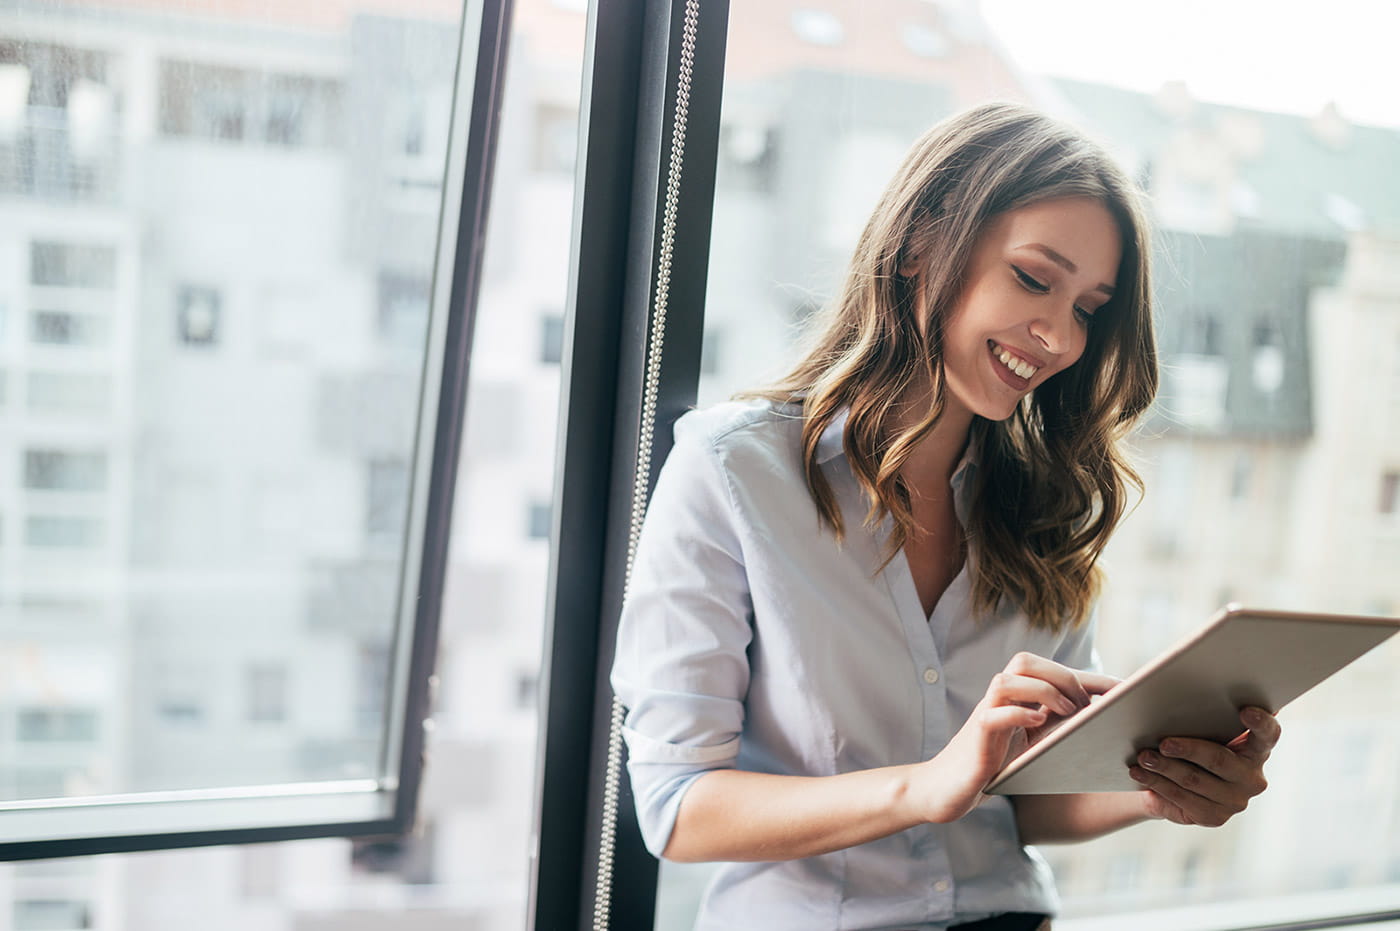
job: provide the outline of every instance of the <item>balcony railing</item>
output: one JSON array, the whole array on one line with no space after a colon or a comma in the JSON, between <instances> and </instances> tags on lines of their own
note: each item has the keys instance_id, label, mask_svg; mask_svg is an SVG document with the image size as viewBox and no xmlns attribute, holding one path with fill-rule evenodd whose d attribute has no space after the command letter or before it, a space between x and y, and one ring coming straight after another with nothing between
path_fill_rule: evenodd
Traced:
<instances>
[{"instance_id":1,"label":"balcony railing","mask_svg":"<svg viewBox=\"0 0 1400 931\"><path fill-rule=\"evenodd\" d=\"M29 106L23 119L9 126L0 125L0 197L22 197L54 202L107 204L116 201L120 182L120 147L117 133L109 130L92 131L72 126L67 109Z\"/></svg>"}]
</instances>

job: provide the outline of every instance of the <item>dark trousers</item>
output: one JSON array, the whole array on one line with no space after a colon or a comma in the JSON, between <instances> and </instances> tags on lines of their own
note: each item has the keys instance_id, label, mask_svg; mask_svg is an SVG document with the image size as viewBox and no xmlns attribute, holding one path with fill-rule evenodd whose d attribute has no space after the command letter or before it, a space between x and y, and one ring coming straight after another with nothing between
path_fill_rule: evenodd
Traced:
<instances>
[{"instance_id":1,"label":"dark trousers","mask_svg":"<svg viewBox=\"0 0 1400 931\"><path fill-rule=\"evenodd\" d=\"M1046 920L1046 916L1040 914L1022 913L1007 913L979 921L953 926L949 931L1037 931Z\"/></svg>"}]
</instances>

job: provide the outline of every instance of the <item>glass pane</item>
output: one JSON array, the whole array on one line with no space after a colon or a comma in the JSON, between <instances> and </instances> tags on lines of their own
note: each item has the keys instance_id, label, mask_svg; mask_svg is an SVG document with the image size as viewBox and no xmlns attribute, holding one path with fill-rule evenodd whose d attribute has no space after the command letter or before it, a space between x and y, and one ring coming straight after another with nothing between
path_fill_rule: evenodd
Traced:
<instances>
[{"instance_id":1,"label":"glass pane","mask_svg":"<svg viewBox=\"0 0 1400 931\"><path fill-rule=\"evenodd\" d=\"M1400 113L1381 62L1392 60L1364 5L1333 4L1325 16L1283 21L1265 5L1062 3L946 3L824 4L819 8L765 0L731 7L700 401L705 405L767 382L791 365L803 322L838 289L856 238L905 148L937 119L987 99L1019 99L1063 116L1101 138L1148 190L1158 229L1157 308L1165 379L1158 404L1134 443L1148 491L1105 555L1110 583L1101 601L1100 648L1107 671L1124 676L1231 599L1258 606L1392 614L1400 613L1400 506L1400 287L1391 271L1400 252L1400 190L1391 167L1400 153ZM1215 832L1149 824L1093 843L1043 849L1058 877L1068 929L1092 915L1255 897L1301 915L1331 890L1396 889L1400 881L1400 815L1390 774L1400 755L1400 729L1386 711L1396 703L1400 643L1392 643L1284 713L1284 739L1267 768L1273 788L1226 828ZM713 866L663 867L657 927L688 929Z\"/></svg>"},{"instance_id":2,"label":"glass pane","mask_svg":"<svg viewBox=\"0 0 1400 931\"><path fill-rule=\"evenodd\" d=\"M0 335L0 356L16 390L6 399L0 507L4 522L0 635L10 671L0 695L0 801L379 778L385 775L385 697L393 652L431 279L460 10L444 2L438 23L386 18L364 9L279 14L264 22L213 2L138 15L99 4L30 4L0 31L0 263L8 325ZM410 141L403 113L435 95L431 145ZM400 290L389 321L381 280L418 284Z\"/></svg>"},{"instance_id":3,"label":"glass pane","mask_svg":"<svg viewBox=\"0 0 1400 931\"><path fill-rule=\"evenodd\" d=\"M77 791L74 757L99 761L108 740L126 739L138 694L182 769L215 778L248 771L254 763L187 760L228 721L240 722L225 742L272 765L338 767L359 763L328 737L377 734L383 723L390 644L377 606L396 604L420 367L461 5L453 0L405 4L372 1L302 9L172 4L160 15L99 4L25 7L24 20L0 18L0 49L19 49L61 35L114 56L124 81L119 124L145 126L140 141L115 147L124 172L157 154L182 185L166 193L149 179L116 208L29 156L22 175L0 129L0 217L44 211L46 231L77 209L132 217L139 255L118 254L117 290L130 285L128 318L114 317L112 289L49 286L42 303L32 298L30 245L0 222L6 273L0 279L0 525L0 662L7 671L41 654L70 690L89 682L90 703L11 702L0 721L0 779L16 798L42 798ZM568 268L573 153L585 24L582 6L535 0L517 5L476 335L439 652L439 685L415 833L392 844L321 840L0 865L0 913L94 928L186 929L193 913L227 927L519 929L526 908L537 685L546 575L559 357ZM259 616L195 613L148 623L96 584L122 556L98 562L83 586L12 594L28 524L24 495L110 500L124 541L169 559L159 573L147 565L142 604L166 589L190 602L214 584L217 607L265 576L296 591L261 590ZM189 466L191 440L256 422L273 433L249 455L281 465L275 472L232 463L202 473ZM124 391L179 417L124 440L152 446L134 466L121 444L61 442L133 416ZM47 275L100 276L100 259L43 254ZM177 620L191 629L179 642L155 641L138 677L124 665L143 637L169 637ZM177 266L156 247L196 259L208 274L167 283ZM318 87L339 102L312 120L295 100ZM35 443L10 445L10 425L47 417ZM121 485L179 453L183 456L136 492ZM202 237L214 207L227 211L207 245ZM75 525L49 524L50 538L82 537ZM188 215L179 231L162 226L165 209ZM235 190L195 179L201 173L238 182ZM69 546L65 567L93 557ZM186 91L157 94L166 77ZM129 359L157 358L148 374Z\"/></svg>"}]
</instances>

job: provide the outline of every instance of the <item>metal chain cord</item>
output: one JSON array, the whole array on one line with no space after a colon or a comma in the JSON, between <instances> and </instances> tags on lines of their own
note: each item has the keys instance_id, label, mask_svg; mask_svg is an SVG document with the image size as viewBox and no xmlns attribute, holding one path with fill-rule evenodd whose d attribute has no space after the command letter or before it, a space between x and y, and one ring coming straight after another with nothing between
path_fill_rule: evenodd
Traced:
<instances>
[{"instance_id":1,"label":"metal chain cord","mask_svg":"<svg viewBox=\"0 0 1400 931\"><path fill-rule=\"evenodd\" d=\"M624 599L628 588L648 499L648 487L663 353L671 271L698 22L699 0L686 0L683 33L661 237L651 329L647 345L645 375L624 583ZM595 889L593 931L608 931L611 911L611 895L620 787L624 708L616 696L612 698Z\"/></svg>"}]
</instances>

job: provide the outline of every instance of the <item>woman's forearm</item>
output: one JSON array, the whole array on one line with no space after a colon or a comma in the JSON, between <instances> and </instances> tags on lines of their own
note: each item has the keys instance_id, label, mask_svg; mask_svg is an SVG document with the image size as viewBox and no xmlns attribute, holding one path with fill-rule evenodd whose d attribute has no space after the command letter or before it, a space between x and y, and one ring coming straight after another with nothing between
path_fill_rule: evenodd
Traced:
<instances>
[{"instance_id":1,"label":"woman's forearm","mask_svg":"<svg viewBox=\"0 0 1400 931\"><path fill-rule=\"evenodd\" d=\"M929 820L913 789L916 766L894 766L824 777L786 776L727 769L708 772L692 783L683 798L675 828L664 852L665 858L683 862L783 860L814 856L881 838ZM925 771L919 778L924 791L930 774Z\"/></svg>"},{"instance_id":2,"label":"woman's forearm","mask_svg":"<svg viewBox=\"0 0 1400 931\"><path fill-rule=\"evenodd\" d=\"M1151 817L1146 808L1147 792L1114 792L1061 795L1025 795L1011 797L1022 844L1075 842L1091 839L1147 820Z\"/></svg>"}]
</instances>

